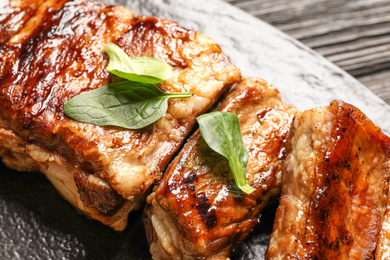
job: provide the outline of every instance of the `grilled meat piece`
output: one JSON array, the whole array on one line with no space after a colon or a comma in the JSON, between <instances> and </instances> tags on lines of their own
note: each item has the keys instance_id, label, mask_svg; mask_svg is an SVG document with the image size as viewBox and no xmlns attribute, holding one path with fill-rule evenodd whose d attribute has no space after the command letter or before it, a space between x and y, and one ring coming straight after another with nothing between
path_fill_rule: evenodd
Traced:
<instances>
[{"instance_id":1,"label":"grilled meat piece","mask_svg":"<svg viewBox=\"0 0 390 260\"><path fill-rule=\"evenodd\" d=\"M173 22L153 17L139 17L123 7L105 5L85 0L63 1L46 0L24 1L11 0L2 5L0 20L0 152L6 166L23 171L43 171L64 197L85 214L121 231L125 226L128 213L154 181L161 178L161 172L195 123L195 118L209 108L226 88L241 78L239 70L231 63L214 41L200 33L184 29ZM194 92L191 98L170 100L167 113L155 123L140 130L127 130L115 127L103 127L77 122L64 115L63 108L67 100L83 92L98 88L112 81L111 75L105 70L109 56L101 51L108 42L115 42L130 56L148 56L160 59L173 66L174 77L158 86L163 90L170 92Z\"/></svg>"},{"instance_id":2,"label":"grilled meat piece","mask_svg":"<svg viewBox=\"0 0 390 260\"><path fill-rule=\"evenodd\" d=\"M353 106L340 101L333 101L330 106L316 108L305 112L295 119L288 149L288 156L285 163L282 177L283 189L267 253L265 259L372 259L378 240L386 208L389 188L390 160L390 139L359 110Z\"/></svg>"},{"instance_id":3,"label":"grilled meat piece","mask_svg":"<svg viewBox=\"0 0 390 260\"><path fill-rule=\"evenodd\" d=\"M154 259L225 259L248 235L260 220L260 213L262 209L274 201L280 195L282 164L285 158L284 147L293 117L297 114L298 110L282 102L278 91L261 79L251 79L247 78L235 85L218 110L237 113L239 120L244 143L249 152L249 160L247 168L247 177L248 183L257 190L249 195L245 194L238 189L234 182L227 160L212 151L200 136L199 131L194 134L168 168L163 179L157 188L147 199L148 204L145 210L144 222L146 227L151 252Z\"/></svg>"},{"instance_id":4,"label":"grilled meat piece","mask_svg":"<svg viewBox=\"0 0 390 260\"><path fill-rule=\"evenodd\" d=\"M373 259L380 260L386 260L390 259L390 202L389 197L388 195L387 207L385 215L383 220L380 234L379 239L375 252L375 258Z\"/></svg>"},{"instance_id":5,"label":"grilled meat piece","mask_svg":"<svg viewBox=\"0 0 390 260\"><path fill-rule=\"evenodd\" d=\"M379 242L378 240L377 246L375 250L375 258L373 259L380 260L386 260L390 259L390 190L388 195L387 202L387 206L384 218L382 223L381 230L379 237Z\"/></svg>"}]
</instances>

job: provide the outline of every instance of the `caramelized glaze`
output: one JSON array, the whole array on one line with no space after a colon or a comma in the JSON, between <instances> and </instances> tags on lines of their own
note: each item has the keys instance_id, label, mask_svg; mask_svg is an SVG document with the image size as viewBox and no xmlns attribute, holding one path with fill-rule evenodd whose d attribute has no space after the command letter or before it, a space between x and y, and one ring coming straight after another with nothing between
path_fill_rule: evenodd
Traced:
<instances>
[{"instance_id":1,"label":"caramelized glaze","mask_svg":"<svg viewBox=\"0 0 390 260\"><path fill-rule=\"evenodd\" d=\"M284 147L293 117L299 112L294 108L282 102L277 90L261 79L245 79L229 93L218 110L236 113L239 119L241 131L245 145L249 152L249 160L247 168L247 182L256 189L252 194L245 194L236 186L226 159L212 151L201 137L198 130L187 143L167 170L162 181L155 191L149 196L145 222L152 254L155 259L226 259L232 250L240 244L260 221L261 211L278 197L281 187L280 175L283 161L285 157Z\"/></svg>"},{"instance_id":2,"label":"caramelized glaze","mask_svg":"<svg viewBox=\"0 0 390 260\"><path fill-rule=\"evenodd\" d=\"M271 237L266 257L268 259L373 259L381 228L386 207L390 173L390 139L359 110L353 106L340 101L334 101L327 107L321 107L306 111L300 116L295 119L283 173L283 190L282 195L274 224L274 231Z\"/></svg>"},{"instance_id":3,"label":"caramelized glaze","mask_svg":"<svg viewBox=\"0 0 390 260\"><path fill-rule=\"evenodd\" d=\"M120 6L109 6L86 0L62 1L34 1L30 2L10 0L0 17L0 98L1 110L0 117L6 128L10 130L29 144L34 144L54 155L60 165L64 166L74 174L78 190L87 207L92 207L102 214L114 214L126 200L132 200L144 193L153 182L161 177L161 172L194 124L196 116L205 111L211 106L226 87L240 79L240 72L227 58L215 42L202 34L184 29L173 22L153 17L141 17ZM71 120L63 112L64 104L72 97L86 91L91 90L112 82L111 76L105 69L109 56L101 51L108 42L115 42L130 56L149 56L161 59L174 67L174 77L158 86L162 89L171 92L194 92L194 96L186 100L170 100L168 112L157 123L140 130L129 130L113 127L100 127ZM100 188L89 182L91 174L106 184Z\"/></svg>"}]
</instances>

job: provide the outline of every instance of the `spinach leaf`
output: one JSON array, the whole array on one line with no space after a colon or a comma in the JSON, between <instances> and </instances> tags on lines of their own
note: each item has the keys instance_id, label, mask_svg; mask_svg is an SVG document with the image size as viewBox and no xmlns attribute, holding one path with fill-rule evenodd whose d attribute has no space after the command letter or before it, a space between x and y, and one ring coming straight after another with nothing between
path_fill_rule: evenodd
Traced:
<instances>
[{"instance_id":1,"label":"spinach leaf","mask_svg":"<svg viewBox=\"0 0 390 260\"><path fill-rule=\"evenodd\" d=\"M108 54L110 59L108 65L106 69L113 74L122 78L132 81L154 84L160 83L169 79L172 77L173 73L171 66L164 62L155 58L147 57L135 57L131 58L119 47L113 43L108 43L103 50Z\"/></svg>"},{"instance_id":2,"label":"spinach leaf","mask_svg":"<svg viewBox=\"0 0 390 260\"><path fill-rule=\"evenodd\" d=\"M139 129L151 124L163 116L167 109L168 103L168 99L173 98L186 98L192 96L192 93L167 93L162 91L154 85L135 82L126 81L118 83L107 85L81 94L74 97L67 102L64 107L65 114L78 121L83 122L90 123L101 126L109 126L107 125L117 126L129 129Z\"/></svg>"},{"instance_id":3,"label":"spinach leaf","mask_svg":"<svg viewBox=\"0 0 390 260\"><path fill-rule=\"evenodd\" d=\"M163 116L167 109L168 103L168 99L175 98L187 98L193 95L192 93L167 93L160 90L157 86L153 85L169 79L173 74L171 67L164 62L154 58L142 57L131 58L121 49L113 43L109 43L104 48L110 58L109 64L106 69L115 75L126 79L131 80L107 85L91 91L83 93L70 99L64 106L64 113L77 121L89 123L101 126L116 126L131 129L139 129L144 127L153 123Z\"/></svg>"},{"instance_id":4,"label":"spinach leaf","mask_svg":"<svg viewBox=\"0 0 390 260\"><path fill-rule=\"evenodd\" d=\"M233 113L216 111L197 117L201 134L203 138L209 146L210 148L224 157L229 161L229 165L236 183L241 190L248 194L249 194L256 190L248 184L246 178L246 168L249 156L248 152L245 147L242 138L237 115Z\"/></svg>"}]
</instances>

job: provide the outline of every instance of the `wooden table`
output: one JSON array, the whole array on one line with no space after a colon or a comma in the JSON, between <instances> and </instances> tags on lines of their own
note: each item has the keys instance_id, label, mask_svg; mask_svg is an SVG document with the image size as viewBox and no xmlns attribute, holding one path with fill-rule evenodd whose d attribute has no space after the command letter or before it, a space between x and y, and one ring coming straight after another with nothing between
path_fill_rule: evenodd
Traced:
<instances>
[{"instance_id":1,"label":"wooden table","mask_svg":"<svg viewBox=\"0 0 390 260\"><path fill-rule=\"evenodd\" d=\"M356 78L390 105L390 0L277 0L273 1L265 0L224 0L237 7L240 8L285 32L321 54Z\"/></svg>"}]
</instances>

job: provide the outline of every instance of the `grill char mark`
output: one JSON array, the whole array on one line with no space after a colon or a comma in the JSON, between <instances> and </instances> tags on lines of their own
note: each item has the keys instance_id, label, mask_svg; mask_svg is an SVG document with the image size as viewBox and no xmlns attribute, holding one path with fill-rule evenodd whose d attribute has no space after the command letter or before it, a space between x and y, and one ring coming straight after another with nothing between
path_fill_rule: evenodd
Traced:
<instances>
[{"instance_id":1,"label":"grill char mark","mask_svg":"<svg viewBox=\"0 0 390 260\"><path fill-rule=\"evenodd\" d=\"M389 138L377 127L358 109L341 101L333 101L328 107L320 107L306 111L295 119L287 150L288 156L284 165L283 180L283 189L280 205L277 211L274 226L266 256L266 259L284 259L288 258L307 259L373 259L378 241L385 212L389 186L390 168Z\"/></svg>"},{"instance_id":2,"label":"grill char mark","mask_svg":"<svg viewBox=\"0 0 390 260\"><path fill-rule=\"evenodd\" d=\"M247 177L249 184L256 188L256 191L248 195L239 190L230 171L228 161L211 150L202 138L198 130L193 135L166 171L162 181L153 194L148 197L149 206L145 210L145 224L151 248L159 248L159 252L155 251L153 256L157 258L169 253L169 258L186 259L224 259L228 257L231 251L237 248L259 222L262 209L273 202L280 192L280 174L285 156L284 150L285 144L285 139L288 134L294 115L299 113L296 109L280 101L280 97L277 90L260 79L254 79L246 78L232 89L227 95L218 110L237 113L245 146L249 152L249 160L247 168ZM163 244L158 238L164 239ZM164 227L164 232L159 231ZM167 243L172 240L177 242ZM182 243L177 241L186 241Z\"/></svg>"},{"instance_id":3,"label":"grill char mark","mask_svg":"<svg viewBox=\"0 0 390 260\"><path fill-rule=\"evenodd\" d=\"M1 110L0 117L1 127L9 131L28 145L34 145L54 160L70 174L75 173L74 178L79 188L79 192L85 203L77 202L77 206L83 211L91 204L92 217L121 229L129 211L136 205L131 202L140 202L143 194L153 182L161 178L163 170L195 123L195 117L206 111L231 84L240 80L240 72L228 59L213 40L199 33L179 27L177 23L153 17L139 17L123 7L106 5L86 0L48 0L24 1L10 0L0 16L0 98ZM184 100L170 100L167 113L154 124L139 130L130 130L114 127L101 127L72 120L63 113L64 104L73 96L100 87L113 81L106 68L109 56L101 51L108 42L114 42L131 56L150 56L163 60L172 65L174 72L172 79L158 85L162 90L170 92L193 92L194 96ZM119 218L102 218L116 212L122 214L119 222L112 223ZM19 17L15 27L11 26L12 16ZM88 183L92 177L102 182ZM108 203L111 197L113 204Z\"/></svg>"}]
</instances>

